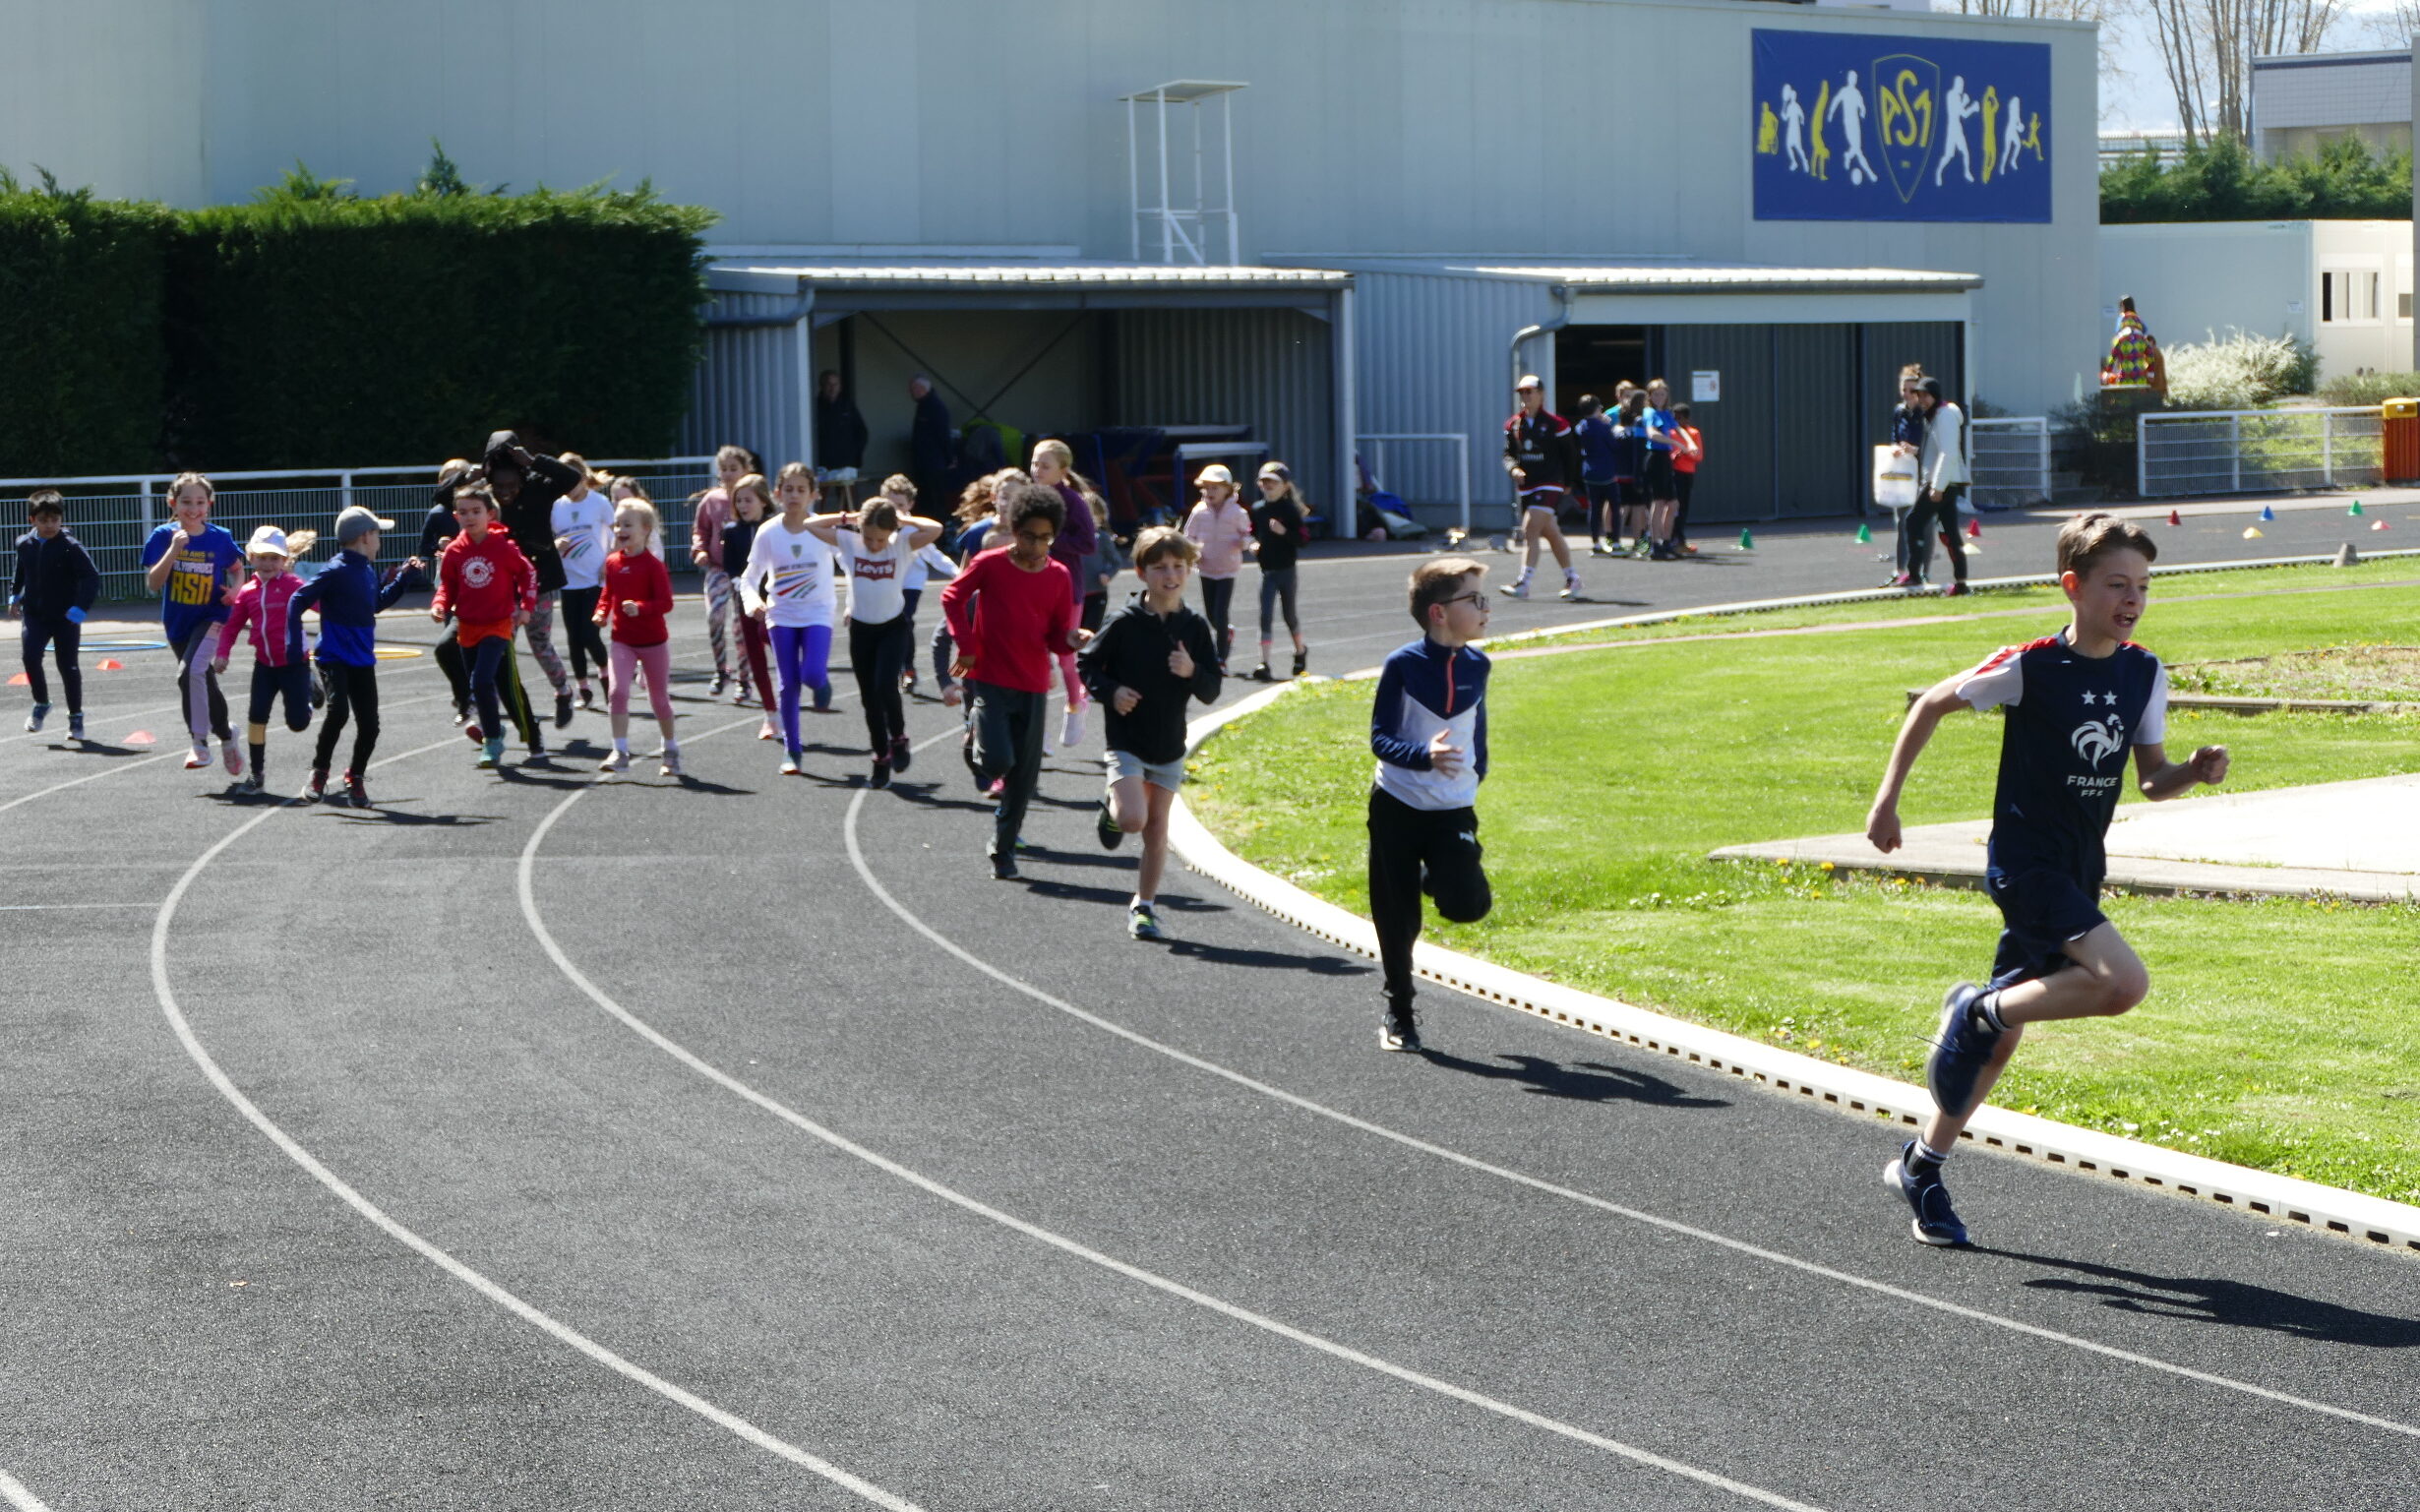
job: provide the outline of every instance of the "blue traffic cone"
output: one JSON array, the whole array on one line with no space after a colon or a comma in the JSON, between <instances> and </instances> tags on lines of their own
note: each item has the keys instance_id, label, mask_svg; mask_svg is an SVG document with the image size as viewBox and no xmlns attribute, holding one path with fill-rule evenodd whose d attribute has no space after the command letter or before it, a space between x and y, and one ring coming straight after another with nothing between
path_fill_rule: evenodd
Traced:
<instances>
[{"instance_id":1,"label":"blue traffic cone","mask_svg":"<svg viewBox=\"0 0 2420 1512\"><path fill-rule=\"evenodd\" d=\"M2263 522L2273 522L2275 518L2273 509L2265 505L2259 517Z\"/></svg>"}]
</instances>

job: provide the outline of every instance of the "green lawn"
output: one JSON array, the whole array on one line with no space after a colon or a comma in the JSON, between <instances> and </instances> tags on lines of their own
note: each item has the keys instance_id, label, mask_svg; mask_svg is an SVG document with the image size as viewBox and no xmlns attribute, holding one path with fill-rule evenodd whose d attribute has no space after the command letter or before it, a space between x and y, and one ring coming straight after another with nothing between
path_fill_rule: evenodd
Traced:
<instances>
[{"instance_id":1,"label":"green lawn","mask_svg":"<svg viewBox=\"0 0 2420 1512\"><path fill-rule=\"evenodd\" d=\"M1710 863L1704 853L1724 844L1859 829L1909 688L1927 685L2004 644L2057 629L2060 606L2043 598L2038 617L1998 618L2010 599L1993 595L1930 606L1967 612L1961 622L1676 643L1498 661L1489 697L1493 769L1480 801L1497 910L1480 926L1436 929L1431 937L1524 970L1888 1075L1914 1080L1945 985L1986 972L1999 920L1981 893L1794 868ZM2420 1201L2420 1019L2413 1003L2420 908L2113 897L2107 909L2152 969L2153 998L2126 1018L2037 1029L1994 1099L2002 1105L2405 1201ZM1203 820L1240 854L1337 903L1362 913L1369 683L1312 684L1218 736L1197 758L1189 797ZM2346 574L2310 569L2177 579L2154 596L2144 642L2177 662L2343 643L2413 643L2420 635L2420 587L2278 594L2279 587L2338 585ZM2172 714L2170 750L2226 743L2236 791L2420 770L2420 717ZM1902 803L1909 824L1986 816L2000 729L1995 716L1961 716L1942 726ZM1703 622L1698 630L1763 631L1781 623L1765 615ZM1833 624L1882 618L1854 605Z\"/></svg>"}]
</instances>

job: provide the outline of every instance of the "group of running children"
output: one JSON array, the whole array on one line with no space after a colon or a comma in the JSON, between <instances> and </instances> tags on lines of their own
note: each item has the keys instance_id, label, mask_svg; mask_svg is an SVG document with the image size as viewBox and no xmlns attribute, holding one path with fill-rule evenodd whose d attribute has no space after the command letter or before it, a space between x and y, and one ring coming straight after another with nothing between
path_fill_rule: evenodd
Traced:
<instances>
[{"instance_id":1,"label":"group of running children","mask_svg":"<svg viewBox=\"0 0 2420 1512\"><path fill-rule=\"evenodd\" d=\"M2148 994L2147 969L2098 907L2109 826L2131 755L2138 791L2156 802L2225 778L2228 753L2212 745L2178 762L2165 755L2166 672L2131 637L2145 609L2155 544L2138 525L2098 514L2073 518L2058 535L2057 564L2072 618L2058 634L1999 651L1939 684L1910 705L1867 818L1869 840L1886 854L1902 844L1897 799L1938 721L1959 708L2006 710L1985 881L2005 923L1989 979L1949 991L1926 1072L1936 1112L1885 1170L1925 1244L1967 1242L1941 1177L1945 1161L2030 1024L2126 1012ZM1170 810L1182 781L1187 708L1219 696L1231 635L1223 615L1245 536L1230 479L1211 468L1184 526L1143 529L1130 546L1141 592L1106 611L1110 572L1079 578L1064 562L1071 541L1105 536L1094 496L1059 443L1043 442L1031 468L979 479L961 500L960 559L927 564L948 577L933 652L946 701L965 709L962 759L996 807L988 854L996 877L1015 878L1019 831L1038 777L1054 663L1067 683L1066 744L1080 738L1084 703L1104 705L1106 787L1095 825L1104 848L1143 835L1128 934L1155 940ZM454 526L438 555L433 617L451 624L458 716L494 765L514 634L538 625L546 578L510 522L534 492L544 499L580 702L590 701L589 661L606 680L615 739L605 771L627 770L629 695L642 676L664 740L663 772L678 776L666 617L674 606L655 509L636 485L590 479L577 459L538 456L502 432L481 464L448 464L429 524ZM313 542L263 527L244 550L209 519L210 484L189 474L145 552L196 740L189 766L208 766L210 730L248 789L261 787L267 720L280 698L290 729L306 729L315 696L301 616L316 608L324 718L305 801L327 797L332 754L349 713L357 730L340 799L368 807L361 780L378 734L375 621L427 566L420 556L382 578L375 566L387 521L350 508L336 521L337 558L306 580L293 567ZM1372 708L1367 880L1384 995L1381 1047L1418 1052L1414 956L1426 897L1449 922L1477 922L1492 907L1475 803L1488 764L1485 567L1466 557L1438 557L1413 571L1408 605L1422 635L1385 658ZM743 608L744 666L796 771L801 687L826 707L833 579L850 579L849 648L865 709L877 788L911 759L898 695L912 656L910 569L944 533L891 491L863 510L816 514L817 480L795 463L769 488L750 456L725 454L719 553ZM50 709L40 654L52 650L70 706L70 737L84 734L74 650L100 579L50 491L33 496L9 602L22 617L35 731ZM215 681L240 636L254 645L246 762L234 750ZM1261 477L1285 496L1276 537L1301 540L1301 502L1280 470ZM1209 616L1187 606L1184 588L1200 573ZM1264 580L1263 601L1284 597L1292 625L1292 583Z\"/></svg>"},{"instance_id":2,"label":"group of running children","mask_svg":"<svg viewBox=\"0 0 2420 1512\"><path fill-rule=\"evenodd\" d=\"M1543 383L1533 374L1517 380L1517 409L1504 425L1504 464L1520 500L1516 532L1525 563L1507 595L1526 599L1543 546L1550 551L1565 579L1560 597L1577 598L1582 587L1563 529L1564 515L1584 500L1593 555L1674 562L1695 553L1686 536L1688 506L1705 446L1687 403L1673 404L1665 380L1656 378L1643 388L1624 380L1617 385L1610 412L1593 393L1579 396L1575 423L1545 408Z\"/></svg>"}]
</instances>

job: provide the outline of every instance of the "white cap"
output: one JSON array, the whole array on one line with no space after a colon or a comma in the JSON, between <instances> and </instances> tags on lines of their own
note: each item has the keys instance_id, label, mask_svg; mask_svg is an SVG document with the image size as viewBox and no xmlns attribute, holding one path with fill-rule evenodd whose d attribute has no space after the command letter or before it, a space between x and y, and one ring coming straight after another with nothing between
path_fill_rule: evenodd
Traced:
<instances>
[{"instance_id":1,"label":"white cap","mask_svg":"<svg viewBox=\"0 0 2420 1512\"><path fill-rule=\"evenodd\" d=\"M1229 468L1223 464L1212 463L1203 467L1194 480L1197 485L1215 483L1233 487L1234 479Z\"/></svg>"},{"instance_id":2,"label":"white cap","mask_svg":"<svg viewBox=\"0 0 2420 1512\"><path fill-rule=\"evenodd\" d=\"M269 553L283 556L291 556L287 535L280 529L272 525L263 525L254 532L246 548L247 556Z\"/></svg>"},{"instance_id":3,"label":"white cap","mask_svg":"<svg viewBox=\"0 0 2420 1512\"><path fill-rule=\"evenodd\" d=\"M1518 379L1516 385L1516 392L1523 390L1543 390L1542 380L1536 374L1525 374Z\"/></svg>"}]
</instances>

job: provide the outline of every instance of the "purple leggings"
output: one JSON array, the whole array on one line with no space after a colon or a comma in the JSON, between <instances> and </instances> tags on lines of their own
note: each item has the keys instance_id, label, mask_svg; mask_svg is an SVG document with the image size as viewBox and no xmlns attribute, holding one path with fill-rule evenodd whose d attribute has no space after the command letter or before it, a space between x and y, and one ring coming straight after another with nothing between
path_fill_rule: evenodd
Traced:
<instances>
[{"instance_id":1,"label":"purple leggings","mask_svg":"<svg viewBox=\"0 0 2420 1512\"><path fill-rule=\"evenodd\" d=\"M803 747L800 726L800 686L814 689L816 708L821 709L829 706L830 695L827 666L832 635L830 626L819 624L802 627L774 625L769 628L775 663L775 677L779 687L779 707L787 750L795 756Z\"/></svg>"}]
</instances>

